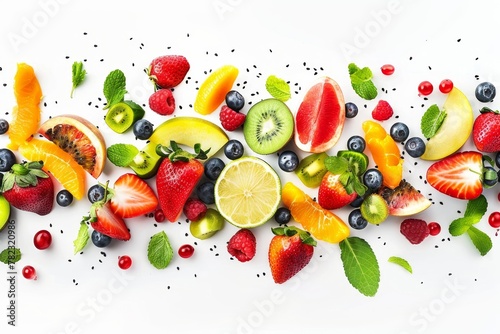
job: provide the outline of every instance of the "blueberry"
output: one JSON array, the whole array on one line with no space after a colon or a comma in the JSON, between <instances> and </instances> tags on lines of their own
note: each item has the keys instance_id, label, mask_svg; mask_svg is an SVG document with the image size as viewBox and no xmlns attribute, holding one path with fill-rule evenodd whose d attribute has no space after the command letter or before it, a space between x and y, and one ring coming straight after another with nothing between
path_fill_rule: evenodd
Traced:
<instances>
[{"instance_id":1,"label":"blueberry","mask_svg":"<svg viewBox=\"0 0 500 334\"><path fill-rule=\"evenodd\" d=\"M9 127L9 125L8 121L4 119L0 119L0 135L3 134L4 134L8 131Z\"/></svg>"},{"instance_id":2,"label":"blueberry","mask_svg":"<svg viewBox=\"0 0 500 334\"><path fill-rule=\"evenodd\" d=\"M56 200L57 204L61 206L62 207L66 207L70 205L73 201L73 196L68 190L64 189L62 190L61 190L57 193Z\"/></svg>"},{"instance_id":3,"label":"blueberry","mask_svg":"<svg viewBox=\"0 0 500 334\"><path fill-rule=\"evenodd\" d=\"M4 149L0 149L0 172L6 172L10 171L12 167L17 161L15 154L10 150L6 148L2 148Z\"/></svg>"},{"instance_id":4,"label":"blueberry","mask_svg":"<svg viewBox=\"0 0 500 334\"><path fill-rule=\"evenodd\" d=\"M496 93L496 89L494 85L492 83L488 82L482 82L476 87L475 94L476 98L481 102L491 102L495 97Z\"/></svg>"},{"instance_id":5,"label":"blueberry","mask_svg":"<svg viewBox=\"0 0 500 334\"><path fill-rule=\"evenodd\" d=\"M294 171L297 167L299 163L299 159L296 153L292 151L288 150L279 154L278 162L278 166L284 171L286 172L290 172Z\"/></svg>"},{"instance_id":6,"label":"blueberry","mask_svg":"<svg viewBox=\"0 0 500 334\"><path fill-rule=\"evenodd\" d=\"M379 189L382 185L383 181L383 176L381 172L378 169L374 168L370 168L364 173L363 178L363 183L367 186L370 191L375 191Z\"/></svg>"},{"instance_id":7,"label":"blueberry","mask_svg":"<svg viewBox=\"0 0 500 334\"><path fill-rule=\"evenodd\" d=\"M361 211L360 209L353 209L355 210L351 211L348 217L348 222L351 227L358 230L364 229L367 225L368 223L366 219L362 216Z\"/></svg>"},{"instance_id":8,"label":"blueberry","mask_svg":"<svg viewBox=\"0 0 500 334\"><path fill-rule=\"evenodd\" d=\"M88 198L91 203L93 203L101 200L104 199L105 191L105 190L100 184L96 184L92 186L91 186L88 191Z\"/></svg>"},{"instance_id":9,"label":"blueberry","mask_svg":"<svg viewBox=\"0 0 500 334\"><path fill-rule=\"evenodd\" d=\"M500 168L500 151L496 153L495 157L495 161L496 167Z\"/></svg>"},{"instance_id":10,"label":"blueberry","mask_svg":"<svg viewBox=\"0 0 500 334\"><path fill-rule=\"evenodd\" d=\"M394 141L398 142L402 142L406 140L408 138L409 134L409 129L407 125L401 122L396 122L391 126L390 131L390 135Z\"/></svg>"},{"instance_id":11,"label":"blueberry","mask_svg":"<svg viewBox=\"0 0 500 334\"><path fill-rule=\"evenodd\" d=\"M358 109L357 105L351 102L347 102L345 105L345 116L348 118L352 118L356 117L358 113Z\"/></svg>"},{"instance_id":12,"label":"blueberry","mask_svg":"<svg viewBox=\"0 0 500 334\"><path fill-rule=\"evenodd\" d=\"M101 233L96 230L95 229L92 233L91 237L93 244L97 247L102 248L106 247L111 243L112 239L112 238L106 235Z\"/></svg>"},{"instance_id":13,"label":"blueberry","mask_svg":"<svg viewBox=\"0 0 500 334\"><path fill-rule=\"evenodd\" d=\"M204 164L204 173L207 178L213 181L217 180L221 172L225 166L225 164L220 158L212 157L207 160Z\"/></svg>"},{"instance_id":14,"label":"blueberry","mask_svg":"<svg viewBox=\"0 0 500 334\"><path fill-rule=\"evenodd\" d=\"M199 199L203 202L208 205L213 204L215 203L214 190L214 183L209 181L202 183L196 188L197 195Z\"/></svg>"},{"instance_id":15,"label":"blueberry","mask_svg":"<svg viewBox=\"0 0 500 334\"><path fill-rule=\"evenodd\" d=\"M149 121L145 119L140 119L134 123L133 128L133 132L136 138L142 140L146 140L150 138L153 132L154 128L153 124Z\"/></svg>"},{"instance_id":16,"label":"blueberry","mask_svg":"<svg viewBox=\"0 0 500 334\"><path fill-rule=\"evenodd\" d=\"M355 199L350 203L350 206L354 208L359 208L361 205L364 199L364 197L359 195L357 195Z\"/></svg>"},{"instance_id":17,"label":"blueberry","mask_svg":"<svg viewBox=\"0 0 500 334\"><path fill-rule=\"evenodd\" d=\"M237 91L233 90L231 90L226 94L225 99L226 105L230 108L235 111L240 111L243 107L245 103L244 97Z\"/></svg>"},{"instance_id":18,"label":"blueberry","mask_svg":"<svg viewBox=\"0 0 500 334\"><path fill-rule=\"evenodd\" d=\"M483 183L487 188L492 187L497 184L498 180L498 176L497 172L493 167L489 166L488 166L484 168L483 173Z\"/></svg>"},{"instance_id":19,"label":"blueberry","mask_svg":"<svg viewBox=\"0 0 500 334\"><path fill-rule=\"evenodd\" d=\"M285 207L281 207L279 208L278 208L274 216L275 221L279 224L282 225L287 224L291 219L291 213L289 209Z\"/></svg>"},{"instance_id":20,"label":"blueberry","mask_svg":"<svg viewBox=\"0 0 500 334\"><path fill-rule=\"evenodd\" d=\"M235 139L230 139L226 144L224 148L224 153L227 158L231 160L234 160L239 158L243 156L244 150L244 148L241 142Z\"/></svg>"},{"instance_id":21,"label":"blueberry","mask_svg":"<svg viewBox=\"0 0 500 334\"><path fill-rule=\"evenodd\" d=\"M358 135L354 135L349 138L347 142L347 148L352 151L361 152L365 151L366 143L364 139L364 138Z\"/></svg>"},{"instance_id":22,"label":"blueberry","mask_svg":"<svg viewBox=\"0 0 500 334\"><path fill-rule=\"evenodd\" d=\"M416 158L417 158L423 155L425 151L426 146L424 142L421 138L417 137L411 137L405 144L405 149L410 156Z\"/></svg>"}]
</instances>

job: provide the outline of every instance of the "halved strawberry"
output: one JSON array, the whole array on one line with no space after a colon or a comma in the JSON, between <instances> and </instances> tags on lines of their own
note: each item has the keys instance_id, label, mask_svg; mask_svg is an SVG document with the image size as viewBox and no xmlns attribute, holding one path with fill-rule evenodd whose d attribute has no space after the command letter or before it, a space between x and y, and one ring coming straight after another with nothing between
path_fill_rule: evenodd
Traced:
<instances>
[{"instance_id":1,"label":"halved strawberry","mask_svg":"<svg viewBox=\"0 0 500 334\"><path fill-rule=\"evenodd\" d=\"M130 239L131 235L123 219L114 214L112 210L109 202L97 202L92 205L90 220L93 229L112 238L126 241Z\"/></svg>"},{"instance_id":2,"label":"halved strawberry","mask_svg":"<svg viewBox=\"0 0 500 334\"><path fill-rule=\"evenodd\" d=\"M131 218L150 213L156 209L158 205L158 200L156 195L147 182L135 174L131 173L127 173L122 175L115 181L113 189L108 189L110 201L110 206L113 212L118 216L122 218Z\"/></svg>"},{"instance_id":3,"label":"halved strawberry","mask_svg":"<svg viewBox=\"0 0 500 334\"><path fill-rule=\"evenodd\" d=\"M436 189L441 192L455 198L468 200L477 198L483 192L483 155L475 151L465 151L456 153L432 164L428 169L426 178L429 184Z\"/></svg>"}]
</instances>

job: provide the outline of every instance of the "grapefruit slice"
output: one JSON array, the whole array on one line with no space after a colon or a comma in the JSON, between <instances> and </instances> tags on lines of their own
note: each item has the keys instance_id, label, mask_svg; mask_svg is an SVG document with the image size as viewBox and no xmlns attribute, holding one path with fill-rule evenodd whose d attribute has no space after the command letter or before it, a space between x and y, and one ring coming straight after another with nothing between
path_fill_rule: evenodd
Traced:
<instances>
[{"instance_id":1,"label":"grapefruit slice","mask_svg":"<svg viewBox=\"0 0 500 334\"><path fill-rule=\"evenodd\" d=\"M294 139L298 148L306 152L319 153L327 151L335 145L341 135L344 126L345 118L345 104L343 94L338 84L332 79L328 77L323 77L309 89L300 105L295 117L295 134Z\"/></svg>"}]
</instances>

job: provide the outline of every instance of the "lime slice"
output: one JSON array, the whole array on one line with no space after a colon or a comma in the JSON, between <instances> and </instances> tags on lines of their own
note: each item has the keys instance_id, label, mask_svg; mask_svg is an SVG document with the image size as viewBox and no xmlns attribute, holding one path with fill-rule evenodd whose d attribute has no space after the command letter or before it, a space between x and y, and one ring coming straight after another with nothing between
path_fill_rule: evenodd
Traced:
<instances>
[{"instance_id":1,"label":"lime slice","mask_svg":"<svg viewBox=\"0 0 500 334\"><path fill-rule=\"evenodd\" d=\"M230 223L241 228L251 228L259 226L265 223L271 219L275 213L281 201L281 183L279 177L273 168L260 158L252 157L243 157L228 163L221 173L215 184L215 203L222 216Z\"/></svg>"}]
</instances>

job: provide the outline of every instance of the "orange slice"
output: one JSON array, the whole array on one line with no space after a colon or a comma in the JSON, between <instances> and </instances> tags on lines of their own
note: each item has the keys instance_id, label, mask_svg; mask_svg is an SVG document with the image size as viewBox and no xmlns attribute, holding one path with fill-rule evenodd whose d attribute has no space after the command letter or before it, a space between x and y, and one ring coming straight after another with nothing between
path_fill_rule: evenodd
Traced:
<instances>
[{"instance_id":1,"label":"orange slice","mask_svg":"<svg viewBox=\"0 0 500 334\"><path fill-rule=\"evenodd\" d=\"M225 95L230 91L234 83L239 72L237 68L231 65L224 65L210 74L201 85L198 91L194 105L194 110L202 115L206 115L211 113L217 109L222 104L225 99Z\"/></svg>"},{"instance_id":2,"label":"orange slice","mask_svg":"<svg viewBox=\"0 0 500 334\"><path fill-rule=\"evenodd\" d=\"M332 243L338 243L346 238L350 235L350 230L343 220L332 212L324 209L308 195L289 181L284 186L282 190L282 200L284 205L288 207L294 220L301 224L304 229L317 239Z\"/></svg>"},{"instance_id":3,"label":"orange slice","mask_svg":"<svg viewBox=\"0 0 500 334\"><path fill-rule=\"evenodd\" d=\"M36 139L35 138L27 142L25 142L19 146L19 151L28 161L36 161L41 160L44 164L44 169L51 173L62 185L67 190L78 200L84 197L85 189L86 171L73 159L71 155L64 151L51 141Z\"/></svg>"},{"instance_id":4,"label":"orange slice","mask_svg":"<svg viewBox=\"0 0 500 334\"><path fill-rule=\"evenodd\" d=\"M13 114L8 133L10 141L8 148L15 150L23 143L31 138L37 131L40 122L41 112L39 105L42 98L42 91L34 70L30 65L20 62L17 66L17 71L14 80L14 92L17 104L13 110Z\"/></svg>"}]
</instances>

